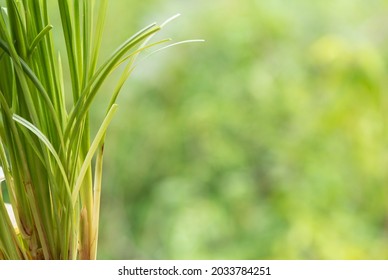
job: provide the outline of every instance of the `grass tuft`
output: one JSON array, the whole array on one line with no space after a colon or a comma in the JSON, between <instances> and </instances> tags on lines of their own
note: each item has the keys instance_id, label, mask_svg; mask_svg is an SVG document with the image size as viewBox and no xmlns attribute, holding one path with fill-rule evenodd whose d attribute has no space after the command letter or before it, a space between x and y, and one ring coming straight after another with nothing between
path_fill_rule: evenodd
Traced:
<instances>
[{"instance_id":1,"label":"grass tuft","mask_svg":"<svg viewBox=\"0 0 388 280\"><path fill-rule=\"evenodd\" d=\"M98 230L104 145L107 130L117 108L116 99L123 85L136 66L135 61L143 51L169 41L165 40L149 43L152 36L159 32L163 25L151 24L133 35L114 51L110 57L104 60L99 57L108 0L57 1L62 27L51 26L48 14L47 0L7 0L0 3L0 160L11 205L6 206L0 190L0 259L95 259L97 252ZM94 137L90 133L90 108L101 87L110 75L122 64L126 64L108 105L105 117ZM71 80L71 92L65 92L62 62L53 41L53 32L59 32L63 31ZM8 213L12 206L17 230ZM70 96L71 106L64 105Z\"/></svg>"}]
</instances>

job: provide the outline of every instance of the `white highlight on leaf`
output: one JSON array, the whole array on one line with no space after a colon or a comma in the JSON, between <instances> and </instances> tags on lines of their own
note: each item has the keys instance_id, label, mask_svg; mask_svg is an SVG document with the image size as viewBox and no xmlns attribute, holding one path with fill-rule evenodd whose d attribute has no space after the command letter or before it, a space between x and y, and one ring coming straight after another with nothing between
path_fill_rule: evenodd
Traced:
<instances>
[{"instance_id":1,"label":"white highlight on leaf","mask_svg":"<svg viewBox=\"0 0 388 280\"><path fill-rule=\"evenodd\" d=\"M15 216L13 210L12 205L7 203L5 203L6 208L10 219L14 228L17 228L18 227Z\"/></svg>"},{"instance_id":2,"label":"white highlight on leaf","mask_svg":"<svg viewBox=\"0 0 388 280\"><path fill-rule=\"evenodd\" d=\"M17 224L15 215L11 204L7 203L4 203L10 219L15 230L17 230L18 226ZM5 177L4 172L1 166L0 168L0 183L4 181L5 181Z\"/></svg>"},{"instance_id":3,"label":"white highlight on leaf","mask_svg":"<svg viewBox=\"0 0 388 280\"><path fill-rule=\"evenodd\" d=\"M0 183L5 180L5 176L2 168L0 166Z\"/></svg>"}]
</instances>

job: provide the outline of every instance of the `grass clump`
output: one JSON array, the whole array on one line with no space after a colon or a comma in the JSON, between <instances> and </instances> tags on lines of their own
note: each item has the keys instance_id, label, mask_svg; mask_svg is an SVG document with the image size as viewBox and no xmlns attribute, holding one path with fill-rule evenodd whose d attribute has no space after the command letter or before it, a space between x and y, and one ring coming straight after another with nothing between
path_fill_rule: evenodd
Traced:
<instances>
[{"instance_id":1,"label":"grass clump","mask_svg":"<svg viewBox=\"0 0 388 280\"><path fill-rule=\"evenodd\" d=\"M96 259L97 247L103 156L106 131L117 109L115 102L120 90L134 68L135 59L143 50L168 41L148 42L160 30L162 25L152 24L139 31L117 48L108 59L101 62L99 55L108 0L58 0L57 5L61 18L71 80L71 94L65 90L61 57L54 45L52 32L58 32L58 28L50 25L47 0L7 0L0 3L0 164L3 170L7 189L17 225L17 231L11 220L1 190L0 195L0 259ZM126 65L107 106L105 116L96 134L92 137L90 131L89 109L102 84L121 63Z\"/></svg>"}]
</instances>

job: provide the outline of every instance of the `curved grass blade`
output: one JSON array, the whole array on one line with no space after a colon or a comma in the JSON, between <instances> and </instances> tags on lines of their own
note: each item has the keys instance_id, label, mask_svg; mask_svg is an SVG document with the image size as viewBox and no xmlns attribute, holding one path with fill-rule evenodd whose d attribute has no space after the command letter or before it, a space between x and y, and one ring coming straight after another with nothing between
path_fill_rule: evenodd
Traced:
<instances>
[{"instance_id":1,"label":"curved grass blade","mask_svg":"<svg viewBox=\"0 0 388 280\"><path fill-rule=\"evenodd\" d=\"M48 107L48 109L54 122L56 129L61 140L62 145L64 145L63 143L62 132L59 120L54 107L49 97L49 96L41 83L35 74L24 60L19 57L18 56L18 60L16 64L17 66L19 62L24 72L30 79L37 89L43 98L43 99ZM0 48L2 48L12 59L13 57L11 51L8 46L4 41L0 39Z\"/></svg>"},{"instance_id":2,"label":"curved grass blade","mask_svg":"<svg viewBox=\"0 0 388 280\"><path fill-rule=\"evenodd\" d=\"M138 32L130 38L117 49L114 53L99 69L94 76L93 76L85 87L77 103L74 107L69 116L68 124L65 130L64 135L65 139L69 139L73 138L68 136L71 131L77 131L79 127L77 126L83 118L87 113L91 103L98 91L101 86L106 79L116 66L117 62L132 48L152 34L160 30L160 27L156 26L156 24L152 24Z\"/></svg>"},{"instance_id":3,"label":"curved grass blade","mask_svg":"<svg viewBox=\"0 0 388 280\"><path fill-rule=\"evenodd\" d=\"M78 194L80 190L83 181L86 173L90 166L91 161L106 132L107 129L116 111L118 106L114 104L109 111L101 125L92 143L88 152L82 165L78 176L72 193L72 198L73 206L74 206L77 200Z\"/></svg>"},{"instance_id":4,"label":"curved grass blade","mask_svg":"<svg viewBox=\"0 0 388 280\"><path fill-rule=\"evenodd\" d=\"M18 115L14 114L13 117L14 120L21 125L26 128L38 137L38 138L47 148L50 151L54 158L57 164L62 176L63 181L64 181L66 188L66 190L69 196L71 195L71 192L69 184L65 170L59 156L50 142L44 134L36 127L25 119Z\"/></svg>"},{"instance_id":5,"label":"curved grass blade","mask_svg":"<svg viewBox=\"0 0 388 280\"><path fill-rule=\"evenodd\" d=\"M29 48L28 47L27 57L30 57L33 53L35 50L37 46L46 35L52 30L53 26L51 25L47 25L36 37L32 42Z\"/></svg>"}]
</instances>

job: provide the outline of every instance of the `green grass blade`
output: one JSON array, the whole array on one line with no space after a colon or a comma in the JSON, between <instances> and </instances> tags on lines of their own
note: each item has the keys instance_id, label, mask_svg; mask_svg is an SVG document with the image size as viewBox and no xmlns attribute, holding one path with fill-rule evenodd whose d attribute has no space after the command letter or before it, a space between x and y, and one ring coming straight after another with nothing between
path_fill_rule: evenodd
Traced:
<instances>
[{"instance_id":1,"label":"green grass blade","mask_svg":"<svg viewBox=\"0 0 388 280\"><path fill-rule=\"evenodd\" d=\"M91 65L89 71L89 77L92 77L95 72L97 66L98 58L101 46L103 32L103 28L105 23L107 6L108 2L107 0L101 0L99 4L98 15L97 19L97 24L94 37L93 44L91 59Z\"/></svg>"},{"instance_id":2,"label":"green grass blade","mask_svg":"<svg viewBox=\"0 0 388 280\"><path fill-rule=\"evenodd\" d=\"M105 136L104 136L98 149L95 165L94 187L94 191L93 220L91 227L92 234L91 239L91 252L90 254L92 259L96 259L97 255L98 238L99 232L99 228L100 206L101 197L102 181L102 172L103 162L104 146Z\"/></svg>"},{"instance_id":3,"label":"green grass blade","mask_svg":"<svg viewBox=\"0 0 388 280\"><path fill-rule=\"evenodd\" d=\"M53 156L57 164L61 174L66 187L66 190L70 197L71 192L65 169L58 154L50 142L44 134L36 127L34 125L23 118L15 114L14 113L13 118L14 120L21 125L26 128L38 137L38 138L46 147L51 153Z\"/></svg>"},{"instance_id":4,"label":"green grass blade","mask_svg":"<svg viewBox=\"0 0 388 280\"><path fill-rule=\"evenodd\" d=\"M36 37L32 42L29 48L28 49L27 57L31 57L31 56L35 50L37 46L48 33L52 30L53 26L51 25L47 25Z\"/></svg>"},{"instance_id":5,"label":"green grass blade","mask_svg":"<svg viewBox=\"0 0 388 280\"><path fill-rule=\"evenodd\" d=\"M109 111L101 125L94 139L86 156L81 168L72 193L72 201L74 206L76 203L79 191L80 191L81 185L84 179L85 174L89 167L92 159L105 134L108 127L113 117L113 116L117 109L117 105L113 105L111 109Z\"/></svg>"},{"instance_id":6,"label":"green grass blade","mask_svg":"<svg viewBox=\"0 0 388 280\"><path fill-rule=\"evenodd\" d=\"M68 135L73 131L78 131L80 122L75 122L75 120L82 120L87 113L93 100L97 93L99 89L103 83L117 65L117 64L128 51L139 43L147 38L147 37L160 30L160 28L154 24L148 26L134 35L123 44L114 53L100 68L97 72L91 79L81 95L81 97L70 114L68 124L65 130L64 134L66 139L71 139L74 137Z\"/></svg>"}]
</instances>

